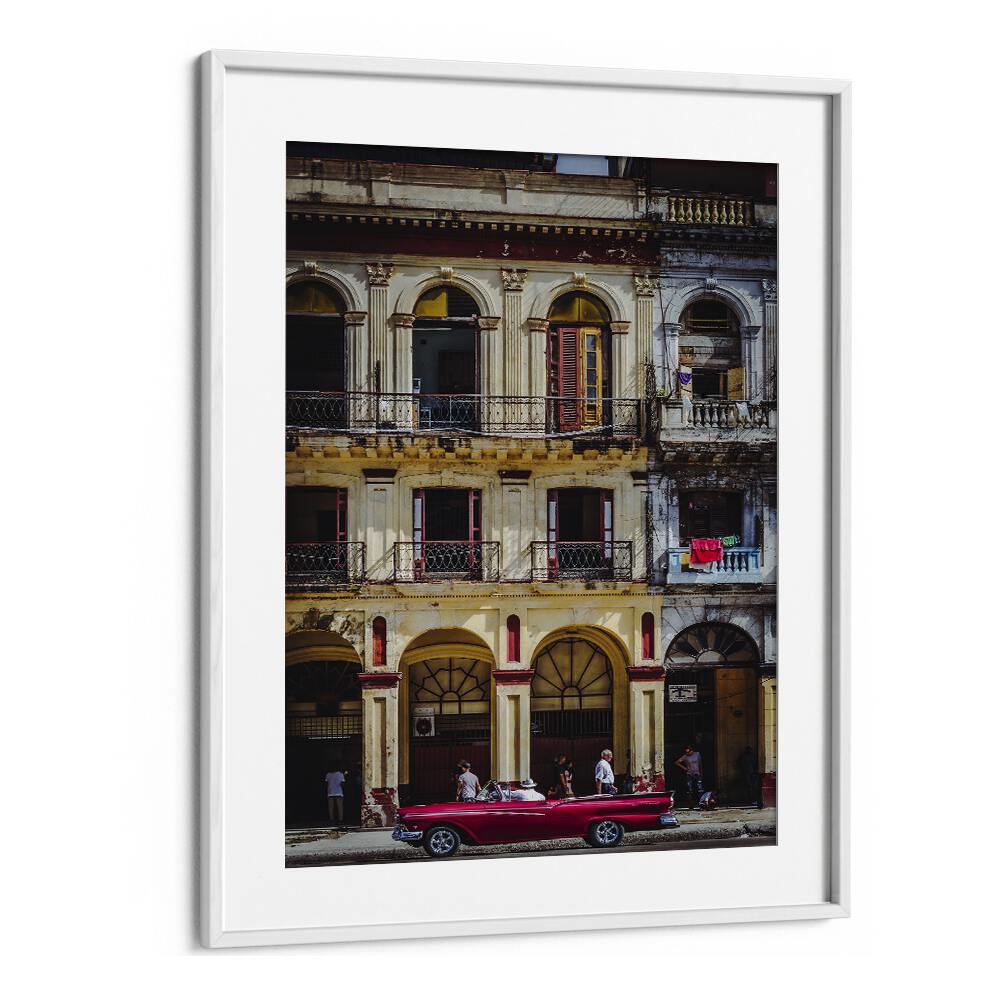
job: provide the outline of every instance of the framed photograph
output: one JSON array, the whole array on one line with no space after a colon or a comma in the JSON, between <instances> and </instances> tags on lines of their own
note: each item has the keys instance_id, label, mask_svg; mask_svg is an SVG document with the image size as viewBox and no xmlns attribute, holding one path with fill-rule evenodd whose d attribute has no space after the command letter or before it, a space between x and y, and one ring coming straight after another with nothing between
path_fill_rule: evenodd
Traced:
<instances>
[{"instance_id":1,"label":"framed photograph","mask_svg":"<svg viewBox=\"0 0 1000 1000\"><path fill-rule=\"evenodd\" d=\"M847 910L847 469L849 85L836 81L214 51L203 56L203 942L209 947L846 916Z\"/></svg>"}]
</instances>

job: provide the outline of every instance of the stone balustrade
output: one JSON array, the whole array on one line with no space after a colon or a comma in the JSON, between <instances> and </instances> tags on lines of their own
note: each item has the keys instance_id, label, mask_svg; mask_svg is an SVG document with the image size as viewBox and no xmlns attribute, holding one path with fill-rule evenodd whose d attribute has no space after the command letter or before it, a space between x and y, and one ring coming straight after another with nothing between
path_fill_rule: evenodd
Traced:
<instances>
[{"instance_id":1,"label":"stone balustrade","mask_svg":"<svg viewBox=\"0 0 1000 1000\"><path fill-rule=\"evenodd\" d=\"M762 583L762 556L760 547L735 546L725 548L721 561L706 564L698 569L691 568L689 563L690 551L689 547L668 549L668 583L703 584L709 585L727 583Z\"/></svg>"}]
</instances>

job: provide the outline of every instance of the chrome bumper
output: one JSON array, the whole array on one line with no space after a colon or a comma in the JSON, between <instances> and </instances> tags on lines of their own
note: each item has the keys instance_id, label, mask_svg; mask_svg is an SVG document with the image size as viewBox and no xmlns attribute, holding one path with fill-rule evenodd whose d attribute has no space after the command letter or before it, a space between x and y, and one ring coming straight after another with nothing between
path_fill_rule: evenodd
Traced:
<instances>
[{"instance_id":1,"label":"chrome bumper","mask_svg":"<svg viewBox=\"0 0 1000 1000\"><path fill-rule=\"evenodd\" d=\"M399 825L395 825L392 834L392 839L398 841L415 841L419 840L423 837L423 833L418 831L408 831L404 829Z\"/></svg>"},{"instance_id":2,"label":"chrome bumper","mask_svg":"<svg viewBox=\"0 0 1000 1000\"><path fill-rule=\"evenodd\" d=\"M678 818L671 813L665 813L659 815L659 822L661 827L678 827L680 824Z\"/></svg>"}]
</instances>

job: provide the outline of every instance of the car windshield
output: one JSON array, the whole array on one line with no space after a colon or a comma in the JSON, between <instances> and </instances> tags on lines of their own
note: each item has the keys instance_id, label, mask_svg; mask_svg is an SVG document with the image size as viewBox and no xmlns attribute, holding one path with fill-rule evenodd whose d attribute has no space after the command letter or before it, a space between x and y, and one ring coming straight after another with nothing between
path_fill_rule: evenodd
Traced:
<instances>
[{"instance_id":1,"label":"car windshield","mask_svg":"<svg viewBox=\"0 0 1000 1000\"><path fill-rule=\"evenodd\" d=\"M509 801L509 791L503 788L494 780L489 780L477 796L475 801L480 802L492 802Z\"/></svg>"}]
</instances>

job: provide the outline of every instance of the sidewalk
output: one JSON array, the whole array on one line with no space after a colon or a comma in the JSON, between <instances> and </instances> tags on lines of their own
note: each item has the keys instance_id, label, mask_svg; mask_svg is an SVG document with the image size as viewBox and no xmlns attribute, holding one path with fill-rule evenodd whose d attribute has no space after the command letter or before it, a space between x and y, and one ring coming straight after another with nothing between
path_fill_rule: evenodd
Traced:
<instances>
[{"instance_id":1,"label":"sidewalk","mask_svg":"<svg viewBox=\"0 0 1000 1000\"><path fill-rule=\"evenodd\" d=\"M328 864L416 860L426 858L423 850L391 840L391 830L387 828L341 831L317 828L309 830L297 830L286 833L286 865L292 867ZM759 809L746 807L721 809L710 812L681 809L675 811L681 826L673 829L627 834L621 848L666 846L679 842L744 839L773 839L776 832L776 812L775 808ZM486 847L463 846L460 856L485 856L548 853L586 848L578 837L560 840L497 845Z\"/></svg>"}]
</instances>

